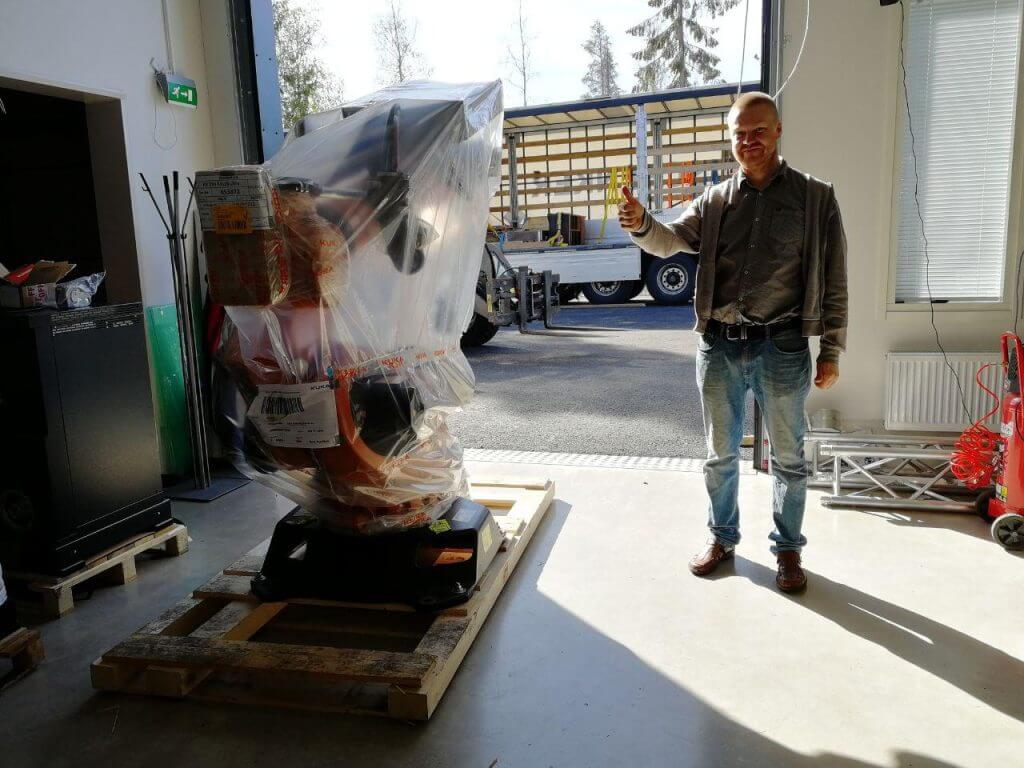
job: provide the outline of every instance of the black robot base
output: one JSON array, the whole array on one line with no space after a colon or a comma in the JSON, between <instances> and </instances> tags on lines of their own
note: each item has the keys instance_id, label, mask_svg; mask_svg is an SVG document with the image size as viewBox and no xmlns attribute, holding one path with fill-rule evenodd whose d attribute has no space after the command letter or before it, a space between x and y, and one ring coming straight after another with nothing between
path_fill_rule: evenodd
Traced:
<instances>
[{"instance_id":1,"label":"black robot base","mask_svg":"<svg viewBox=\"0 0 1024 768\"><path fill-rule=\"evenodd\" d=\"M424 611L438 610L465 602L499 550L503 536L488 508L465 498L458 498L444 515L430 526L371 536L345 533L330 529L315 515L297 507L277 523L261 571L252 581L252 592L264 601L278 601L296 597L369 603L402 602Z\"/></svg>"}]
</instances>

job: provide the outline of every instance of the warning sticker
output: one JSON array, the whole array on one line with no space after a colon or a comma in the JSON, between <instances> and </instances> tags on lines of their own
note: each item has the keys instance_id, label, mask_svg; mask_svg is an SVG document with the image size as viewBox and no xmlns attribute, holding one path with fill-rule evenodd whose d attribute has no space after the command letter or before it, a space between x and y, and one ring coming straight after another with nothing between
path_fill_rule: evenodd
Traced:
<instances>
[{"instance_id":1,"label":"warning sticker","mask_svg":"<svg viewBox=\"0 0 1024 768\"><path fill-rule=\"evenodd\" d=\"M212 213L214 221L214 231L219 234L249 234L253 230L250 212L244 205L234 204L217 204L212 207Z\"/></svg>"},{"instance_id":2,"label":"warning sticker","mask_svg":"<svg viewBox=\"0 0 1024 768\"><path fill-rule=\"evenodd\" d=\"M257 396L250 405L247 413L249 420L253 422L268 445L279 447L318 448L331 447L341 445L335 397L328 381L312 383L284 385L260 385Z\"/></svg>"}]
</instances>

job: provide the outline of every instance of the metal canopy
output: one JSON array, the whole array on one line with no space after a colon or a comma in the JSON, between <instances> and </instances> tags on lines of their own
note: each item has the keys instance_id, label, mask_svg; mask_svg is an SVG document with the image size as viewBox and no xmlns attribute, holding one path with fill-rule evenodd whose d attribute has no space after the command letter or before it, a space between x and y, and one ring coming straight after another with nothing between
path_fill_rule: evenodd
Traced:
<instances>
[{"instance_id":1,"label":"metal canopy","mask_svg":"<svg viewBox=\"0 0 1024 768\"><path fill-rule=\"evenodd\" d=\"M565 127L601 120L629 119L635 116L638 107L643 104L649 115L667 114L729 107L737 96L737 84L724 84L642 94L636 94L506 109L504 127L506 131L551 127ZM742 85L742 93L761 89L761 82L747 82Z\"/></svg>"}]
</instances>

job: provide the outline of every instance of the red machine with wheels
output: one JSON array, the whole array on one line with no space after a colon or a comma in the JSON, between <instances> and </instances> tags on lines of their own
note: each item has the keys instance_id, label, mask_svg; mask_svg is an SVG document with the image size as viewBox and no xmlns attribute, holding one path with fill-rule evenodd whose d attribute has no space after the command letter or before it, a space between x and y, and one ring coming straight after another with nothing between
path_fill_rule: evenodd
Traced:
<instances>
[{"instance_id":1,"label":"red machine with wheels","mask_svg":"<svg viewBox=\"0 0 1024 768\"><path fill-rule=\"evenodd\" d=\"M954 452L952 467L954 475L969 487L981 489L976 501L976 509L980 517L991 524L991 536L1006 549L1024 549L1024 402L1021 395L1020 363L1024 356L1024 347L1019 336L1008 331L1001 336L1002 368L1004 373L1001 400L980 382L981 369L976 380L999 403L961 435ZM998 408L1000 412L1000 432L996 434L981 425Z\"/></svg>"}]
</instances>

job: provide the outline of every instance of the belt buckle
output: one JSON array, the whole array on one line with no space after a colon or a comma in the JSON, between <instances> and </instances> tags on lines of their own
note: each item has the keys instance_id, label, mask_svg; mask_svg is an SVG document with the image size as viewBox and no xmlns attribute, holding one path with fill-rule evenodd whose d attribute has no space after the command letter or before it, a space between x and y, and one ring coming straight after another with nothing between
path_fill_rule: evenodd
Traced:
<instances>
[{"instance_id":1,"label":"belt buckle","mask_svg":"<svg viewBox=\"0 0 1024 768\"><path fill-rule=\"evenodd\" d=\"M744 323L739 325L725 325L725 337L727 341L740 341L747 340L748 336L747 331L747 327ZM736 336L732 335L732 331L736 331Z\"/></svg>"}]
</instances>

